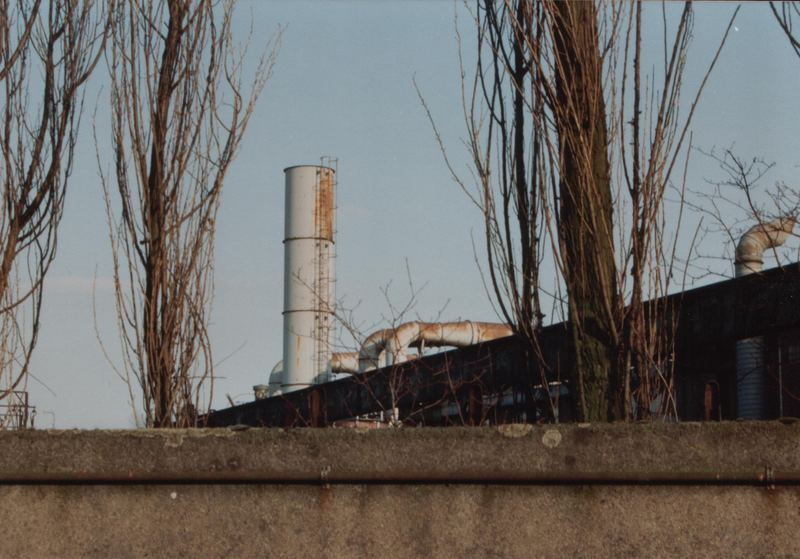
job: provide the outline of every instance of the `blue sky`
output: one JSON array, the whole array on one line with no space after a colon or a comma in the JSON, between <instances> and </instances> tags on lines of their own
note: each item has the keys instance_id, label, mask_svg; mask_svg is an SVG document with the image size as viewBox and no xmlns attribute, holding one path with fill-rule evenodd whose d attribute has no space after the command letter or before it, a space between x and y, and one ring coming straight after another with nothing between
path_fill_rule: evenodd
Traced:
<instances>
[{"instance_id":1,"label":"blue sky","mask_svg":"<svg viewBox=\"0 0 800 559\"><path fill-rule=\"evenodd\" d=\"M251 63L255 62L259 42L265 42L280 23L286 27L275 73L261 98L225 186L218 225L215 299L211 330L220 379L215 387L215 407L226 407L225 393L239 400L249 398L251 385L263 382L281 353L283 167L317 162L323 154L339 158L337 264L337 296L356 308L356 316L366 329L390 314L380 287L391 281L390 293L396 304L407 301L406 261L417 288L423 286L413 317L432 318L443 308L442 319L497 320L482 286L470 238L481 239L481 216L452 182L411 81L416 78L457 167L467 169L455 30L457 14L469 66L474 39L468 13L460 2L432 1L412 2L239 2L234 29L243 40L252 22L254 36ZM39 380L28 383L32 401L39 409L40 427L133 427L126 385L113 373L96 339L93 314L93 284L97 327L112 360L119 359L111 287L111 261L102 196L91 133L92 113L98 103L96 120L103 159L103 135L107 133L105 69L100 66L87 90L87 107L60 236L59 253L47 279L41 338L31 369ZM743 157L762 156L778 163L767 179L797 184L799 157L797 94L800 89L800 64L777 29L766 5L746 4L705 93L693 127L695 144L707 149L733 146ZM735 6L729 4L698 5L686 92L693 90ZM715 163L697 154L691 160L688 182L692 188L706 188L704 179L722 179ZM726 262L709 262L723 275L732 269ZM721 241L710 238L708 250L722 253Z\"/></svg>"}]
</instances>

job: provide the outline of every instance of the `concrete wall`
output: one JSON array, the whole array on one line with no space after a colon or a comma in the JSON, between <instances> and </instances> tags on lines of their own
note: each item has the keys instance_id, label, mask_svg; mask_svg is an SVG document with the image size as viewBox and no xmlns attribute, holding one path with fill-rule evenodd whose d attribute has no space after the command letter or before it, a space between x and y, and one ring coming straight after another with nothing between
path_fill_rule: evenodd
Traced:
<instances>
[{"instance_id":1,"label":"concrete wall","mask_svg":"<svg viewBox=\"0 0 800 559\"><path fill-rule=\"evenodd\" d=\"M800 557L800 485L800 426L776 423L509 427L482 429L318 430L24 432L0 433L0 557L353 557L386 555L392 557L683 556Z\"/></svg>"}]
</instances>

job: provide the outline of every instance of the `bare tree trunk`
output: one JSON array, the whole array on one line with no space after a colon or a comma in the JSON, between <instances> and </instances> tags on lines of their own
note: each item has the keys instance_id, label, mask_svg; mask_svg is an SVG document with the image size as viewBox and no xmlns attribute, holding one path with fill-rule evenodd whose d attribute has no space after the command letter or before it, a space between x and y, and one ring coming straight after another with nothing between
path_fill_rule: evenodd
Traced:
<instances>
[{"instance_id":1,"label":"bare tree trunk","mask_svg":"<svg viewBox=\"0 0 800 559\"><path fill-rule=\"evenodd\" d=\"M547 362L539 345L543 295L553 301L553 321L567 317L573 349L565 361L573 360L570 390L576 398L577 416L588 421L646 418L656 406L665 414L673 404L670 336L675 326L665 318L664 306L643 304L645 299L666 295L673 271L679 222L670 233L665 225L664 194L684 143L699 97L718 58L738 10L734 11L713 59L687 110L680 102L692 23L691 2L685 3L668 38L667 11L662 11L664 36L653 40L663 47L663 68L642 79L642 56L641 15L646 3L537 0L477 1L475 18L478 40L478 57L472 84L464 80L462 101L470 153L477 179L474 191L463 181L451 163L429 110L428 114L452 176L483 214L490 293L500 312L530 347L528 375L544 388L550 380L558 380L563 361ZM546 293L539 284L544 257L555 264L555 292ZM637 386L631 386L632 371L636 374Z\"/></svg>"},{"instance_id":2,"label":"bare tree trunk","mask_svg":"<svg viewBox=\"0 0 800 559\"><path fill-rule=\"evenodd\" d=\"M167 254L164 236L167 226L165 208L167 194L164 183L169 111L172 100L172 92L187 17L187 5L177 2L168 2L169 17L156 89L155 110L153 114L152 131L153 136L144 216L148 234L148 241L146 249L143 329L146 342L148 382L152 392L154 426L167 427L173 422L171 401L175 398L169 382L174 370L171 351L165 351L171 339L168 323L158 320L162 309L169 309L170 303L164 283L167 279Z\"/></svg>"},{"instance_id":3,"label":"bare tree trunk","mask_svg":"<svg viewBox=\"0 0 800 559\"><path fill-rule=\"evenodd\" d=\"M142 406L147 426L161 427L195 425L199 409L210 404L213 386L213 365L208 327L213 288L213 256L215 225L222 186L256 102L273 68L279 37L268 43L248 94L240 81L244 52L236 51L231 34L232 1L218 4L209 0L166 0L162 2L121 2L116 6L112 28L111 76L112 124L116 192L120 204L117 210L108 176L103 178L115 271L118 324L123 352L124 378L136 378L142 391Z\"/></svg>"},{"instance_id":4,"label":"bare tree trunk","mask_svg":"<svg viewBox=\"0 0 800 559\"><path fill-rule=\"evenodd\" d=\"M623 418L616 415L617 408L610 399L609 388L617 372L614 367L617 339L613 313L618 299L613 239L614 227L608 141L602 80L603 63L599 48L596 10L593 2L556 2L552 13L555 50L557 104L555 110L555 123L559 142L560 198L560 230L564 251L564 270L569 299L569 325L575 353L575 372L581 405L580 413L584 421L604 421Z\"/></svg>"},{"instance_id":5,"label":"bare tree trunk","mask_svg":"<svg viewBox=\"0 0 800 559\"><path fill-rule=\"evenodd\" d=\"M96 6L92 1L68 2L53 0L0 0L0 182L3 188L0 203L0 401L16 389L25 387L30 360L38 338L44 278L56 254L57 235L73 161L73 153L83 108L82 87L96 65L105 43L107 28L104 5Z\"/></svg>"}]
</instances>

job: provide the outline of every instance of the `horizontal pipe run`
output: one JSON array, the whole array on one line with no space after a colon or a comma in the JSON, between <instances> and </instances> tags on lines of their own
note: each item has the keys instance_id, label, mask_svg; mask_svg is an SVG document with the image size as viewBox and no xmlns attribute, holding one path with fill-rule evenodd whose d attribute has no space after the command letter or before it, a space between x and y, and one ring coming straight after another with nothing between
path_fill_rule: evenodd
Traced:
<instances>
[{"instance_id":1,"label":"horizontal pipe run","mask_svg":"<svg viewBox=\"0 0 800 559\"><path fill-rule=\"evenodd\" d=\"M467 321L438 323L430 323L413 321L402 325L395 329L386 344L387 365L405 361L407 349L413 345L423 344L433 347L451 346L456 347L464 347L512 335L514 330L506 324Z\"/></svg>"},{"instance_id":2,"label":"horizontal pipe run","mask_svg":"<svg viewBox=\"0 0 800 559\"><path fill-rule=\"evenodd\" d=\"M364 372L384 366L396 364L408 360L407 349L415 345L424 344L431 347L464 347L513 335L513 330L509 325L494 323L466 321L435 323L412 321L393 328L379 330L370 335L363 343L359 352L359 371Z\"/></svg>"},{"instance_id":3,"label":"horizontal pipe run","mask_svg":"<svg viewBox=\"0 0 800 559\"><path fill-rule=\"evenodd\" d=\"M331 357L331 371L334 373L338 373L355 374L359 373L359 356L358 352L341 352L337 353L333 353Z\"/></svg>"}]
</instances>

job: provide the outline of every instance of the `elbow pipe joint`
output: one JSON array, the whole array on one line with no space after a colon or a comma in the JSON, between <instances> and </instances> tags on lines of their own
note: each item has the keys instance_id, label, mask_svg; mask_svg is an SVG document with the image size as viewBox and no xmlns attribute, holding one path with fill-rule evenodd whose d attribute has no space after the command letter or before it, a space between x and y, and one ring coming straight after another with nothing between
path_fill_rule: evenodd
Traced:
<instances>
[{"instance_id":1,"label":"elbow pipe joint","mask_svg":"<svg viewBox=\"0 0 800 559\"><path fill-rule=\"evenodd\" d=\"M768 222L758 224L748 230L741 238L736 249L735 260L736 278L761 271L763 266L763 255L766 250L783 245L793 232L797 219L793 215Z\"/></svg>"}]
</instances>

